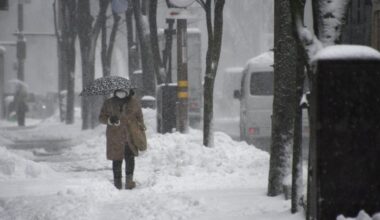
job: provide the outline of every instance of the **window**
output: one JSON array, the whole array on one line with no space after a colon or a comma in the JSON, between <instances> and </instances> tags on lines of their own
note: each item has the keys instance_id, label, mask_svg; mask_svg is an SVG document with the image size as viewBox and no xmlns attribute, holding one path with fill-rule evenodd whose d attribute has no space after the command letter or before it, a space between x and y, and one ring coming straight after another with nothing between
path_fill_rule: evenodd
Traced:
<instances>
[{"instance_id":1,"label":"window","mask_svg":"<svg viewBox=\"0 0 380 220\"><path fill-rule=\"evenodd\" d=\"M251 95L273 95L273 86L274 82L273 72L255 72L251 74L250 87L250 91Z\"/></svg>"}]
</instances>

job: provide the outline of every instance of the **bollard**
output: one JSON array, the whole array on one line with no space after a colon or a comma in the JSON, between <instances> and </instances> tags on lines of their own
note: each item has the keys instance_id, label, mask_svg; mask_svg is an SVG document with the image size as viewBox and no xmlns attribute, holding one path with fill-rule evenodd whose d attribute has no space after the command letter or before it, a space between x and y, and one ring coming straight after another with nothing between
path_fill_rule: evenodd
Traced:
<instances>
[{"instance_id":1,"label":"bollard","mask_svg":"<svg viewBox=\"0 0 380 220\"><path fill-rule=\"evenodd\" d=\"M176 96L177 92L177 85L173 83L174 84L169 84L161 85L157 87L157 132L164 134L169 132L169 133L173 132L176 128L176 106L177 100Z\"/></svg>"}]
</instances>

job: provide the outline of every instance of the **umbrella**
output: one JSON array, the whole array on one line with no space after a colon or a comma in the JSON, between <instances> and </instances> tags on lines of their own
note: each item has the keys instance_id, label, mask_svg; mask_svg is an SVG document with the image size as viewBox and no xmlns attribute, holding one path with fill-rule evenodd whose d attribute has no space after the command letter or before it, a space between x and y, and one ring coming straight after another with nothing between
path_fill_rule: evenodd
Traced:
<instances>
[{"instance_id":1,"label":"umbrella","mask_svg":"<svg viewBox=\"0 0 380 220\"><path fill-rule=\"evenodd\" d=\"M7 83L14 85L16 90L20 89L25 91L26 92L28 91L29 87L24 81L17 79L12 79L7 81L9 82Z\"/></svg>"},{"instance_id":2,"label":"umbrella","mask_svg":"<svg viewBox=\"0 0 380 220\"><path fill-rule=\"evenodd\" d=\"M103 95L107 95L118 89L133 89L137 87L133 85L133 84L129 79L118 76L105 76L107 77L102 77L94 80L90 85L83 89L83 90L80 94L80 96L88 96Z\"/></svg>"}]
</instances>

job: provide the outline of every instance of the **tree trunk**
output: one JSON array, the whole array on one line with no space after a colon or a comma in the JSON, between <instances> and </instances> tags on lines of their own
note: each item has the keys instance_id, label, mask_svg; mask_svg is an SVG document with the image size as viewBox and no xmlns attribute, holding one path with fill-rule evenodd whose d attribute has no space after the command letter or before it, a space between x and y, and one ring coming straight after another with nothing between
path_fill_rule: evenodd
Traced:
<instances>
[{"instance_id":1,"label":"tree trunk","mask_svg":"<svg viewBox=\"0 0 380 220\"><path fill-rule=\"evenodd\" d=\"M292 201L291 212L294 213L299 212L300 200L302 196L303 188L302 151L302 108L300 104L302 97L304 88L305 72L305 67L308 67L307 63L308 57L306 52L302 45L302 41L298 38L297 23L296 19L299 19L303 26L304 15L303 17L306 0L291 0L290 3L291 7L293 28L293 33L297 43L298 52L297 53L297 64L296 87L296 102L295 104L296 112L294 124L294 134L293 153L292 176Z\"/></svg>"},{"instance_id":2,"label":"tree trunk","mask_svg":"<svg viewBox=\"0 0 380 220\"><path fill-rule=\"evenodd\" d=\"M82 0L78 2L78 33L80 46L82 65L82 87L84 88L88 86L91 82L91 76L89 68L89 53L91 45L90 43L92 26L93 19L90 13L90 0ZM90 118L91 120L91 103L89 97L82 97L82 129L89 129L91 126Z\"/></svg>"},{"instance_id":3,"label":"tree trunk","mask_svg":"<svg viewBox=\"0 0 380 220\"><path fill-rule=\"evenodd\" d=\"M162 78L164 77L165 73L164 66L161 59L159 45L158 41L157 26L157 6L158 0L151 0L149 6L149 19L150 35L151 47L153 55L154 66L156 79L157 79L157 84L162 84L163 82Z\"/></svg>"},{"instance_id":4,"label":"tree trunk","mask_svg":"<svg viewBox=\"0 0 380 220\"><path fill-rule=\"evenodd\" d=\"M67 30L66 27L63 33L64 37L67 33L67 43L63 43L67 46L66 60L67 64L67 94L66 115L66 124L74 124L74 111L75 89L75 60L76 54L75 43L77 34L76 21L76 0L70 0L65 2L66 6L67 20ZM63 38L66 39L66 37Z\"/></svg>"},{"instance_id":5,"label":"tree trunk","mask_svg":"<svg viewBox=\"0 0 380 220\"><path fill-rule=\"evenodd\" d=\"M70 0L66 1L59 1L58 4L59 13L58 14L58 19L55 11L54 10L55 22L55 31L58 41L59 65L59 96L60 94L59 103L60 115L61 121L66 121L66 124L70 124L74 123L74 101L75 97L74 93L75 73L75 42L77 34L76 21L76 4L75 0ZM63 103L63 96L66 96L66 103ZM55 2L54 5L55 8Z\"/></svg>"},{"instance_id":6,"label":"tree trunk","mask_svg":"<svg viewBox=\"0 0 380 220\"><path fill-rule=\"evenodd\" d=\"M347 11L348 4L351 0L314 0L313 3L313 11L314 25L317 25L316 35L325 46L337 44L340 44L342 39L342 28L345 23L345 19ZM339 1L339 4L336 3ZM314 22L317 21L317 24Z\"/></svg>"},{"instance_id":7,"label":"tree trunk","mask_svg":"<svg viewBox=\"0 0 380 220\"><path fill-rule=\"evenodd\" d=\"M289 1L275 1L275 14L277 18L275 20L275 31L274 54L274 97L273 104L272 127L272 134L269 176L268 185L268 196L276 196L283 193L283 187L284 181L290 174L290 157L291 147L293 143L293 137L296 95L295 92L296 71L297 62L295 58L297 55L297 45L293 33L292 19Z\"/></svg>"},{"instance_id":8,"label":"tree trunk","mask_svg":"<svg viewBox=\"0 0 380 220\"><path fill-rule=\"evenodd\" d=\"M141 7L139 0L132 0L137 31L140 45L141 49L141 57L143 76L143 95L155 96L155 84L156 86L154 71L153 56L151 48L150 39L149 26L146 12L145 14L142 12L146 11L146 4L148 4L147 0L143 0L143 7Z\"/></svg>"},{"instance_id":9,"label":"tree trunk","mask_svg":"<svg viewBox=\"0 0 380 220\"><path fill-rule=\"evenodd\" d=\"M206 68L204 84L204 109L203 140L203 145L209 147L213 146L213 94L215 79L217 71L220 56L222 40L223 26L223 12L225 0L215 0L214 17L214 23L212 20L212 7L211 0L207 0L203 6L205 10L206 16L206 20L208 35L208 47L206 57Z\"/></svg>"},{"instance_id":10,"label":"tree trunk","mask_svg":"<svg viewBox=\"0 0 380 220\"><path fill-rule=\"evenodd\" d=\"M80 43L82 62L82 84L84 88L93 82L95 75L95 55L97 40L103 24L106 18L106 12L109 4L109 0L99 0L100 9L96 21L92 27L93 19L90 13L90 4L89 0L82 0L78 2L78 30ZM82 129L86 129L93 128L98 124L98 115L96 114L99 110L97 105L93 104L96 102L96 98L82 97Z\"/></svg>"},{"instance_id":11,"label":"tree trunk","mask_svg":"<svg viewBox=\"0 0 380 220\"><path fill-rule=\"evenodd\" d=\"M106 71L107 72L103 73L106 77L107 76L111 75L111 66L113 50L115 43L117 33L119 25L120 20L121 18L118 14L114 13L113 14L113 19L114 21L111 32L108 46L107 50L106 63Z\"/></svg>"},{"instance_id":12,"label":"tree trunk","mask_svg":"<svg viewBox=\"0 0 380 220\"><path fill-rule=\"evenodd\" d=\"M106 66L107 68L107 40L108 36L107 31L107 24L106 20L102 23L101 34L101 58L102 68L103 76L106 76L107 71Z\"/></svg>"},{"instance_id":13,"label":"tree trunk","mask_svg":"<svg viewBox=\"0 0 380 220\"><path fill-rule=\"evenodd\" d=\"M62 94L66 91L67 87L66 81L67 74L66 57L65 48L63 44L62 28L64 19L65 9L64 4L59 0L58 1L54 1L53 6L54 21L55 33L57 39L58 65L58 101L59 117L61 122L65 121L65 118L64 101L61 95Z\"/></svg>"},{"instance_id":14,"label":"tree trunk","mask_svg":"<svg viewBox=\"0 0 380 220\"><path fill-rule=\"evenodd\" d=\"M131 79L133 72L134 72L138 69L138 65L137 46L135 40L134 42L134 37L133 18L133 11L132 0L128 0L128 8L125 15L126 19L127 36L128 52L128 68L129 76Z\"/></svg>"},{"instance_id":15,"label":"tree trunk","mask_svg":"<svg viewBox=\"0 0 380 220\"><path fill-rule=\"evenodd\" d=\"M304 76L305 66L304 64L306 59L303 56L302 58L303 50L302 44L298 43L297 65L296 88L296 100L295 104L296 112L294 123L294 135L293 152L292 175L292 203L291 210L293 214L299 211L300 200L302 195L303 189L303 180L302 157L303 153L302 146L302 112L302 108L300 105L303 94L304 86L305 74Z\"/></svg>"}]
</instances>

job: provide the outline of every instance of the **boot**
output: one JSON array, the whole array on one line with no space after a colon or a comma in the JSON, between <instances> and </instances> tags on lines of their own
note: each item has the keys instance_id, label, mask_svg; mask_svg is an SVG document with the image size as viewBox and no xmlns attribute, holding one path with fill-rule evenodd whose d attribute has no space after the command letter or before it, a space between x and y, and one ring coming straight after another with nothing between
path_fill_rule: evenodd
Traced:
<instances>
[{"instance_id":1,"label":"boot","mask_svg":"<svg viewBox=\"0 0 380 220\"><path fill-rule=\"evenodd\" d=\"M121 188L122 190L122 179L120 178L114 178L114 185L116 188L120 190Z\"/></svg>"},{"instance_id":2,"label":"boot","mask_svg":"<svg viewBox=\"0 0 380 220\"><path fill-rule=\"evenodd\" d=\"M125 189L130 189L128 190L135 188L136 186L136 184L133 180L133 175L128 175L126 176Z\"/></svg>"}]
</instances>

